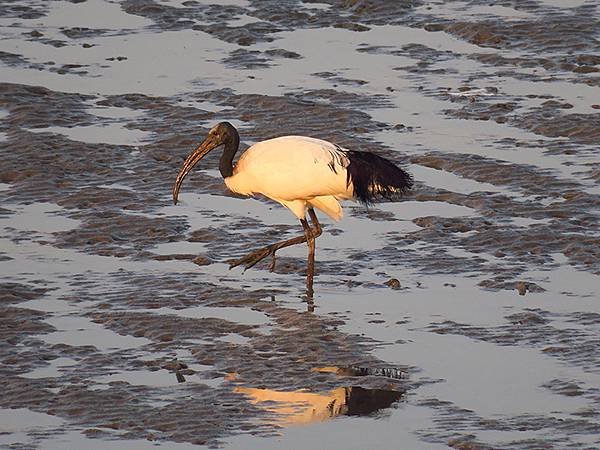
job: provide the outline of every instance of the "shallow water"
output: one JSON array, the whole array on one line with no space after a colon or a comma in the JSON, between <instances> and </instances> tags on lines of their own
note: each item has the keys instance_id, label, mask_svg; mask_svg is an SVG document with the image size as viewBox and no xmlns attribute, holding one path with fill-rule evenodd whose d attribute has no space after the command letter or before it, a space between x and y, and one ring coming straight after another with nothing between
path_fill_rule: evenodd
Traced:
<instances>
[{"instance_id":1,"label":"shallow water","mask_svg":"<svg viewBox=\"0 0 600 450\"><path fill-rule=\"evenodd\" d=\"M365 2L139 1L14 1L0 10L0 372L4 388L0 401L0 448L190 448L197 445L226 448L380 448L595 448L600 446L600 328L600 180L598 146L600 139L600 8L595 1L455 2ZM304 299L305 247L281 250L274 274L264 262L249 270L228 269L227 260L302 230L288 210L263 199L244 199L228 194L216 169L217 154L212 154L186 178L178 205L172 206L170 189L183 159L212 125L226 119L239 128L244 146L281 134L311 135L354 149L374 151L401 164L415 176L416 188L403 199L369 208L347 202L340 224L324 219L324 233L318 240L314 302Z\"/></svg>"}]
</instances>

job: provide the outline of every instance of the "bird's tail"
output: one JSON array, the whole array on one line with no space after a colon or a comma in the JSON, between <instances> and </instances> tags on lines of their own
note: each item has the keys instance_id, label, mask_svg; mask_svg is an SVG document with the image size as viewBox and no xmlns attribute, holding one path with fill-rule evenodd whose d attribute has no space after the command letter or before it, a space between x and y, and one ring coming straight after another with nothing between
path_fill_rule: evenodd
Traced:
<instances>
[{"instance_id":1,"label":"bird's tail","mask_svg":"<svg viewBox=\"0 0 600 450\"><path fill-rule=\"evenodd\" d=\"M392 162L373 153L357 151L346 151L349 162L347 169L347 185L353 184L354 194L357 200L365 204L369 204L381 199L394 197L396 195L403 194L413 186L413 179L411 175L397 166Z\"/></svg>"}]
</instances>

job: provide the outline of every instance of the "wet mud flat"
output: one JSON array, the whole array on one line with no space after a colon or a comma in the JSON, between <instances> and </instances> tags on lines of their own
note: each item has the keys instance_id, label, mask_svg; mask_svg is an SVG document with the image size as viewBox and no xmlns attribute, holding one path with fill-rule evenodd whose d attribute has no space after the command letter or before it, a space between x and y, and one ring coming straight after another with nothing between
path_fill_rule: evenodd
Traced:
<instances>
[{"instance_id":1,"label":"wet mud flat","mask_svg":"<svg viewBox=\"0 0 600 450\"><path fill-rule=\"evenodd\" d=\"M600 446L600 277L600 112L599 7L593 1L459 2L224 2L88 1L78 2L10 2L0 9L0 372L4 388L0 400L0 448L45 448L130 446L254 448L319 446L328 435L333 449L399 445L405 448L595 448ZM227 193L218 172L216 151L187 179L179 205L171 206L170 189L184 157L215 122L229 120L240 130L243 147L275 135L296 134L323 138L352 149L374 151L401 164L415 176L416 188L405 198L370 208L348 203L342 223L326 222L318 242L314 304L304 298L305 247L282 251L274 274L263 263L248 271L228 270L226 260L301 231L289 211L262 199L243 199Z\"/></svg>"}]
</instances>

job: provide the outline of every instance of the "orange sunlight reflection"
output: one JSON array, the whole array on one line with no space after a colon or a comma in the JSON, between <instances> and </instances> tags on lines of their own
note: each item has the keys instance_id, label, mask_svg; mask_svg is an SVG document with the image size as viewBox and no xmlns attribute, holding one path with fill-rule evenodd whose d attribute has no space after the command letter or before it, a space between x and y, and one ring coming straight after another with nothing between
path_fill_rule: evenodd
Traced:
<instances>
[{"instance_id":1,"label":"orange sunlight reflection","mask_svg":"<svg viewBox=\"0 0 600 450\"><path fill-rule=\"evenodd\" d=\"M401 398L402 392L373 389L367 389L357 386L337 388L324 393L314 393L303 391L277 391L269 389L263 389L239 387L235 388L235 392L242 393L249 397L252 404L258 405L275 416L271 423L282 426L300 425L329 420L340 415L368 415L382 409L390 406Z\"/></svg>"}]
</instances>

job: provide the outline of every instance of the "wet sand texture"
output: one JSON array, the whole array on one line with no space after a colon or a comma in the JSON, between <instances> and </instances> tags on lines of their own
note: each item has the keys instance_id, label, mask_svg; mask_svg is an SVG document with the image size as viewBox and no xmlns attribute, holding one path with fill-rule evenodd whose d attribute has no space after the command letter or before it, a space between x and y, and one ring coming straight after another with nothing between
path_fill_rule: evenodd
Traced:
<instances>
[{"instance_id":1,"label":"wet sand texture","mask_svg":"<svg viewBox=\"0 0 600 450\"><path fill-rule=\"evenodd\" d=\"M16 1L0 6L0 428L0 448L177 448L321 448L325 435L333 448L586 449L600 448L600 278L600 7L594 0L498 2L344 1L304 2L97 0L70 2ZM324 221L324 234L318 239L314 303L304 300L305 246L282 251L275 273L268 273L268 260L247 271L229 270L225 261L302 231L289 211L263 199L244 199L228 193L217 170L218 150L210 154L188 177L178 205L171 205L170 188L184 158L216 122L230 120L240 131L243 149L257 141L284 134L319 137L351 149L373 151L400 164L414 175L417 186L404 199L367 208L346 202L343 222Z\"/></svg>"}]
</instances>

